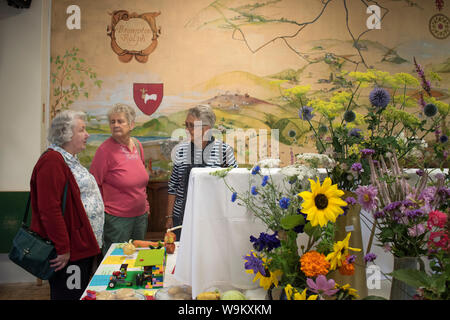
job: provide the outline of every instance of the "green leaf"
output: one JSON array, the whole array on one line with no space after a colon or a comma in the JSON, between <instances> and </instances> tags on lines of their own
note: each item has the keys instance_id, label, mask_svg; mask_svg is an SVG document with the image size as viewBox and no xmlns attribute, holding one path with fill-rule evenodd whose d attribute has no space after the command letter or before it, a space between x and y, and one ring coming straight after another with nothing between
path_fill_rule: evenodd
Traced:
<instances>
[{"instance_id":1,"label":"green leaf","mask_svg":"<svg viewBox=\"0 0 450 320\"><path fill-rule=\"evenodd\" d=\"M430 280L429 276L427 276L425 272L417 270L409 269L402 269L392 272L393 277L407 284L416 288L423 287L429 287L430 285Z\"/></svg>"},{"instance_id":2,"label":"green leaf","mask_svg":"<svg viewBox=\"0 0 450 320\"><path fill-rule=\"evenodd\" d=\"M304 217L301 215L289 215L291 216L286 216L281 219L280 223L283 228L287 230L293 229L293 228L297 226L305 223Z\"/></svg>"}]
</instances>

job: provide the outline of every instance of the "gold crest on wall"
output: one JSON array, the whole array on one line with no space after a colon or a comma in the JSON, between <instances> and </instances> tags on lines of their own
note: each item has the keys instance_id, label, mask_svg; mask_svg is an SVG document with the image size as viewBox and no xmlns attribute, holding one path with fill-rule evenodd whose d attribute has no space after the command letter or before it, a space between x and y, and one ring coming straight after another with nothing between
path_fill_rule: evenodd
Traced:
<instances>
[{"instance_id":1,"label":"gold crest on wall","mask_svg":"<svg viewBox=\"0 0 450 320\"><path fill-rule=\"evenodd\" d=\"M131 61L134 56L137 61L142 63L146 63L150 54L156 49L158 42L158 38L161 33L161 28L156 26L156 18L162 12L153 12L138 14L134 12L130 13L125 10L118 10L111 13L111 25L107 25L107 34L111 39L111 49L117 54L120 61L126 63Z\"/></svg>"}]
</instances>

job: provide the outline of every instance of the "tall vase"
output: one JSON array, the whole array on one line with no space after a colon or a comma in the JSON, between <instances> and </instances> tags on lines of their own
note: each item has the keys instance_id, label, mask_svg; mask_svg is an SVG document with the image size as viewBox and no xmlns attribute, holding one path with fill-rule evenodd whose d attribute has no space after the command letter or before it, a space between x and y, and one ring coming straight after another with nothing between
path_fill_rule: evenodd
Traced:
<instances>
[{"instance_id":1,"label":"tall vase","mask_svg":"<svg viewBox=\"0 0 450 320\"><path fill-rule=\"evenodd\" d=\"M368 296L368 291L366 279L366 269L364 259L364 253L361 229L360 216L361 207L360 204L350 205L347 214L339 216L336 221L335 228L335 241L342 241L347 236L348 232L351 232L351 236L349 242L349 247L362 249L358 252L349 251L349 254L357 256L354 264L355 270L354 275L350 276L346 275L341 275L338 270L333 272L332 276L336 283L340 285L350 284L350 286L358 291L357 293L361 299ZM345 193L342 199L345 199L350 196L357 199L357 195L355 193L348 191L344 191Z\"/></svg>"},{"instance_id":2,"label":"tall vase","mask_svg":"<svg viewBox=\"0 0 450 320\"><path fill-rule=\"evenodd\" d=\"M413 300L413 297L416 293L416 288L412 287L401 281L393 277L391 285L390 300ZM402 269L408 269L419 270L419 264L422 271L424 269L423 262L420 258L416 257L394 257L394 271Z\"/></svg>"}]
</instances>

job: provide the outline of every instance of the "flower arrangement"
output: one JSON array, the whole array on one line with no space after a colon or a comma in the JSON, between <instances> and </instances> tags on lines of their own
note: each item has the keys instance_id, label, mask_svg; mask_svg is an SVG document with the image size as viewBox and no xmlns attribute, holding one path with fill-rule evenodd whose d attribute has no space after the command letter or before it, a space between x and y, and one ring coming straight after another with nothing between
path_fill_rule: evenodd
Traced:
<instances>
[{"instance_id":1,"label":"flower arrangement","mask_svg":"<svg viewBox=\"0 0 450 320\"><path fill-rule=\"evenodd\" d=\"M358 299L358 293L346 283L337 284L332 277L334 271L350 276L354 273L355 256L350 253L362 249L349 247L350 232L343 240L335 242L334 237L335 222L342 215L347 204L341 197L345 194L327 176L321 184L317 169L304 165L295 165L279 169L283 179L275 181L269 170L267 175L258 165L251 169L250 191L240 194L227 184L225 174L214 174L223 178L232 193L231 201L244 206L249 210L267 226L267 230L257 235L251 235L249 239L254 248L244 257L244 267L247 272L254 275L254 282L259 281L260 286L269 292L275 287L283 287L283 295L289 300L344 299ZM307 243L299 247L297 240L299 234L307 234ZM311 155L307 160L317 164L322 160ZM309 185L305 186L304 181L309 181Z\"/></svg>"},{"instance_id":2,"label":"flower arrangement","mask_svg":"<svg viewBox=\"0 0 450 320\"><path fill-rule=\"evenodd\" d=\"M440 165L448 164L447 152L449 131L447 127L446 118L449 113L449 105L431 96L430 81L426 80L424 71L420 65L416 64L419 80L407 73L390 74L386 72L370 69L366 72L356 72L344 73L340 78L346 80L342 90L333 92L329 99L320 99L320 92L309 94L310 86L298 86L284 91L284 95L291 105L299 106L299 118L307 123L312 133L317 151L322 154L326 154L335 161L335 166L327 170L328 174L340 188L351 191L362 185L368 185L370 181L370 167L364 150L373 150L372 158L377 159L391 150L398 154L399 161L407 161L413 166L422 168L424 161L423 153L428 146L424 139L434 135L439 135L439 139L433 144L434 151L440 154L443 161ZM420 92L419 102L406 94L412 90ZM360 99L362 90L372 86L367 99Z\"/></svg>"},{"instance_id":3,"label":"flower arrangement","mask_svg":"<svg viewBox=\"0 0 450 320\"><path fill-rule=\"evenodd\" d=\"M358 201L366 211L373 214L374 221L380 232L375 236L379 240L380 245L397 257L419 257L427 254L427 242L430 235L427 231L427 222L430 214L433 210L442 209L449 210L450 192L448 186L450 180L442 174L437 174L437 178L433 180L427 171L419 172L420 178L414 187L405 180L404 170L400 166L395 153L388 153L387 161L382 156L379 162L374 162L370 154L368 158L372 183L368 186L359 186L355 192L358 196ZM435 185L428 185L429 181Z\"/></svg>"}]
</instances>

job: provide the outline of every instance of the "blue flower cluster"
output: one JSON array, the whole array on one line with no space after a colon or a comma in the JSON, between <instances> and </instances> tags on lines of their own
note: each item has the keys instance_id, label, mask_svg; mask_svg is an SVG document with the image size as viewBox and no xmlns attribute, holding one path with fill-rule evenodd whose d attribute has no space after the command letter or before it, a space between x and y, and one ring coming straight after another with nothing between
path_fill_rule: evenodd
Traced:
<instances>
[{"instance_id":1,"label":"blue flower cluster","mask_svg":"<svg viewBox=\"0 0 450 320\"><path fill-rule=\"evenodd\" d=\"M254 250L261 251L266 248L267 251L271 251L272 249L277 248L281 246L280 240L277 237L277 232L276 232L272 235L266 234L268 233L261 232L258 239L253 236L250 236L250 242L253 243Z\"/></svg>"}]
</instances>

